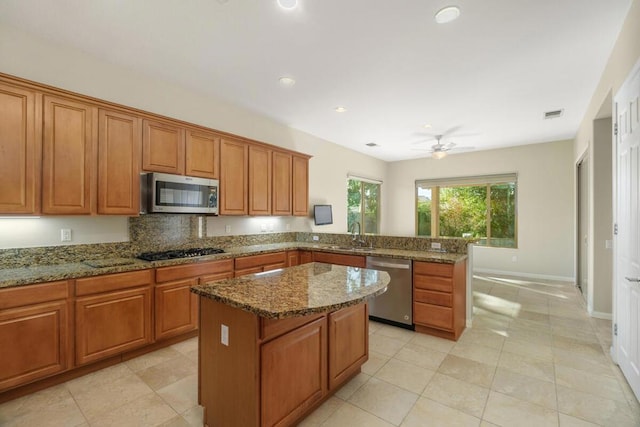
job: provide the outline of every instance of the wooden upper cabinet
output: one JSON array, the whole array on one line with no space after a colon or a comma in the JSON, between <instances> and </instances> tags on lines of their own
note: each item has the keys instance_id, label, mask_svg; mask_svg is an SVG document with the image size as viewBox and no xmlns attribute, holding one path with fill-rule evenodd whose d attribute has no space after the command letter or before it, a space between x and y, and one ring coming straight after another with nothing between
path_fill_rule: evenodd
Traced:
<instances>
[{"instance_id":1,"label":"wooden upper cabinet","mask_svg":"<svg viewBox=\"0 0 640 427\"><path fill-rule=\"evenodd\" d=\"M41 96L34 91L0 83L0 213L15 214L29 214L38 213L40 208L40 171L42 131L41 122Z\"/></svg>"},{"instance_id":2,"label":"wooden upper cabinet","mask_svg":"<svg viewBox=\"0 0 640 427\"><path fill-rule=\"evenodd\" d=\"M248 215L248 144L241 141L223 138L220 143L220 200L219 213L222 215Z\"/></svg>"},{"instance_id":3,"label":"wooden upper cabinet","mask_svg":"<svg viewBox=\"0 0 640 427\"><path fill-rule=\"evenodd\" d=\"M308 171L308 164L309 160L307 157L295 156L292 157L292 173L293 181L292 186L293 208L293 216L307 216L309 212L308 199L308 188L309 184Z\"/></svg>"},{"instance_id":4,"label":"wooden upper cabinet","mask_svg":"<svg viewBox=\"0 0 640 427\"><path fill-rule=\"evenodd\" d=\"M42 212L49 214L89 214L95 211L93 202L95 173L97 129L97 109L91 105L68 99L49 96L44 96L44 130L42 170Z\"/></svg>"},{"instance_id":5,"label":"wooden upper cabinet","mask_svg":"<svg viewBox=\"0 0 640 427\"><path fill-rule=\"evenodd\" d=\"M272 165L271 161L272 157L272 150L259 146L249 145L249 201L249 215L271 215L272 211L271 195L272 191Z\"/></svg>"},{"instance_id":6,"label":"wooden upper cabinet","mask_svg":"<svg viewBox=\"0 0 640 427\"><path fill-rule=\"evenodd\" d=\"M219 179L219 161L220 137L216 134L187 129L186 134L186 160L185 175L214 179Z\"/></svg>"},{"instance_id":7,"label":"wooden upper cabinet","mask_svg":"<svg viewBox=\"0 0 640 427\"><path fill-rule=\"evenodd\" d=\"M139 214L140 181L139 177L142 140L142 128L141 121L138 117L101 109L99 115L98 160L98 214L135 215Z\"/></svg>"},{"instance_id":8,"label":"wooden upper cabinet","mask_svg":"<svg viewBox=\"0 0 640 427\"><path fill-rule=\"evenodd\" d=\"M272 211L273 215L292 215L292 158L291 154L274 151L273 156L273 207Z\"/></svg>"},{"instance_id":9,"label":"wooden upper cabinet","mask_svg":"<svg viewBox=\"0 0 640 427\"><path fill-rule=\"evenodd\" d=\"M169 173L183 175L185 170L185 132L184 128L176 124L172 124L167 122L154 121L144 119L143 124L143 170L147 171Z\"/></svg>"}]
</instances>

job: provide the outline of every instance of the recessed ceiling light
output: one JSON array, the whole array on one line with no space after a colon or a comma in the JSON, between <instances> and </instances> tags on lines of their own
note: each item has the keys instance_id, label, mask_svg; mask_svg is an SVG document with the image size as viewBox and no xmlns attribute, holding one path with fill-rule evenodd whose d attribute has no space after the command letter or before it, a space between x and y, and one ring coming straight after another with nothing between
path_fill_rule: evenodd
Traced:
<instances>
[{"instance_id":1,"label":"recessed ceiling light","mask_svg":"<svg viewBox=\"0 0 640 427\"><path fill-rule=\"evenodd\" d=\"M297 4L297 0L277 0L278 5L282 8L285 9L290 10L296 8Z\"/></svg>"},{"instance_id":2,"label":"recessed ceiling light","mask_svg":"<svg viewBox=\"0 0 640 427\"><path fill-rule=\"evenodd\" d=\"M294 79L290 77L284 76L279 78L279 82L282 86L289 87L293 86L296 83Z\"/></svg>"},{"instance_id":3,"label":"recessed ceiling light","mask_svg":"<svg viewBox=\"0 0 640 427\"><path fill-rule=\"evenodd\" d=\"M460 9L456 6L448 6L438 11L435 15L435 21L440 24L448 23L453 21L460 16Z\"/></svg>"},{"instance_id":4,"label":"recessed ceiling light","mask_svg":"<svg viewBox=\"0 0 640 427\"><path fill-rule=\"evenodd\" d=\"M343 106L339 106L335 108L335 111L339 113L342 113L347 111L347 109Z\"/></svg>"},{"instance_id":5,"label":"recessed ceiling light","mask_svg":"<svg viewBox=\"0 0 640 427\"><path fill-rule=\"evenodd\" d=\"M432 127L432 125L430 124L425 124L423 127L427 129L433 128Z\"/></svg>"}]
</instances>

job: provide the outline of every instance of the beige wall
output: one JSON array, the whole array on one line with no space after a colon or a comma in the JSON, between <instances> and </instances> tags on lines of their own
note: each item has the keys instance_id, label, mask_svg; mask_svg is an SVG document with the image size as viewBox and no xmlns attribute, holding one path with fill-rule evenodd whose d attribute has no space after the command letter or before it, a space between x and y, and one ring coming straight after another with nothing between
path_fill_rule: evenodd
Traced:
<instances>
[{"instance_id":1,"label":"beige wall","mask_svg":"<svg viewBox=\"0 0 640 427\"><path fill-rule=\"evenodd\" d=\"M614 220L611 193L611 177L603 182L604 174L611 173L610 150L605 150L600 143L612 140L606 137L606 126L599 120L608 117L613 109L612 100L634 66L640 59L640 0L634 0L597 86L575 137L574 150L574 158L576 162L586 151L590 155L599 175L590 180L589 193L593 201L590 205L590 236L589 271L590 275L588 306L589 312L598 317L610 318L612 307L612 269L611 250L605 248L605 241L611 239L611 227Z\"/></svg>"},{"instance_id":2,"label":"beige wall","mask_svg":"<svg viewBox=\"0 0 640 427\"><path fill-rule=\"evenodd\" d=\"M317 227L318 232L346 232L346 175L351 173L382 180L386 179L387 163L342 147L291 128L283 124L199 92L177 87L160 80L104 62L88 54L34 38L14 28L2 26L0 30L0 72L17 76L110 101L244 136L312 155L310 162L310 204L326 203L334 205L334 225ZM16 220L0 219L0 230L3 234L0 247L59 245L60 221L42 217L25 225L32 231L27 239L23 230L18 231ZM92 243L105 241L105 234L119 241L128 240L125 217L102 219L99 223L105 233L91 233L84 224L97 219L66 217L64 221L65 227L74 229L74 243ZM314 229L312 219L272 219L228 218L233 234L257 233L263 221L274 225L274 231L285 230L287 222L292 231L308 231ZM224 230L225 218L209 219L209 233L221 234L220 229Z\"/></svg>"},{"instance_id":3,"label":"beige wall","mask_svg":"<svg viewBox=\"0 0 640 427\"><path fill-rule=\"evenodd\" d=\"M439 161L428 158L392 163L389 168L389 187L394 189L393 194L387 194L388 234L411 235L415 234L415 180L435 178L498 174L516 172L518 176L518 249L474 247L474 271L522 273L536 277L550 277L570 280L574 278L574 200L573 149L572 141L561 141L495 150L456 154Z\"/></svg>"}]
</instances>

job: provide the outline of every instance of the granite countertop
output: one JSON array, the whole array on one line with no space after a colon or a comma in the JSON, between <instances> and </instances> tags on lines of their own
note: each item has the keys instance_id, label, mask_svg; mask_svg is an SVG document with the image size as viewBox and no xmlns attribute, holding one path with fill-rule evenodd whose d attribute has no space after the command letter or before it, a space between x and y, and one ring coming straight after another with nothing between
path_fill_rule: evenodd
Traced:
<instances>
[{"instance_id":1,"label":"granite countertop","mask_svg":"<svg viewBox=\"0 0 640 427\"><path fill-rule=\"evenodd\" d=\"M198 257L149 262L131 258L116 258L89 259L82 262L50 265L39 265L20 268L0 269L0 289L5 288L32 284L109 274L152 268L234 258L297 249L366 256L369 255L441 263L455 263L467 258L466 254L379 248L368 248L364 250L355 250L329 244L313 244L305 242L287 242L281 243L224 248L225 253Z\"/></svg>"},{"instance_id":2,"label":"granite countertop","mask_svg":"<svg viewBox=\"0 0 640 427\"><path fill-rule=\"evenodd\" d=\"M385 292L390 279L389 274L381 271L319 263L310 263L294 267L250 275L192 287L191 291L199 295L255 314L265 318L280 319L336 310L363 302L367 298L373 297Z\"/></svg>"}]
</instances>

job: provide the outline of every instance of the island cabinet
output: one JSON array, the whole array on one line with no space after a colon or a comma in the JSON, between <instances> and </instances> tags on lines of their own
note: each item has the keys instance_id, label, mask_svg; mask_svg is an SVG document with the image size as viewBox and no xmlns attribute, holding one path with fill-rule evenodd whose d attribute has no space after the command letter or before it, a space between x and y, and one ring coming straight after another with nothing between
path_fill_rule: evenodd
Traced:
<instances>
[{"instance_id":1,"label":"island cabinet","mask_svg":"<svg viewBox=\"0 0 640 427\"><path fill-rule=\"evenodd\" d=\"M320 262L348 266L358 267L362 268L366 267L366 257L359 255L353 255L332 253L324 252L313 252L313 262Z\"/></svg>"},{"instance_id":2,"label":"island cabinet","mask_svg":"<svg viewBox=\"0 0 640 427\"><path fill-rule=\"evenodd\" d=\"M55 282L0 290L0 350L0 391L11 388L60 373L70 368L72 364L71 350L72 342L70 335L70 308L67 301L70 291L70 284L66 281Z\"/></svg>"},{"instance_id":3,"label":"island cabinet","mask_svg":"<svg viewBox=\"0 0 640 427\"><path fill-rule=\"evenodd\" d=\"M201 310L199 401L205 409L204 422L206 426L292 426L316 408L342 385L360 371L360 367L368 358L368 335L367 308L365 303L332 312L281 319L270 319L202 297Z\"/></svg>"},{"instance_id":4,"label":"island cabinet","mask_svg":"<svg viewBox=\"0 0 640 427\"><path fill-rule=\"evenodd\" d=\"M287 267L288 258L286 252L276 252L278 253L273 253L249 256L237 258L235 260L235 277L267 271Z\"/></svg>"},{"instance_id":5,"label":"island cabinet","mask_svg":"<svg viewBox=\"0 0 640 427\"><path fill-rule=\"evenodd\" d=\"M11 85L0 83L0 154L0 209L0 213L7 214L33 214L40 212L40 188L42 132L42 96L36 91Z\"/></svg>"},{"instance_id":6,"label":"island cabinet","mask_svg":"<svg viewBox=\"0 0 640 427\"><path fill-rule=\"evenodd\" d=\"M92 362L149 344L153 341L152 328L152 294L153 272L151 269L138 271L106 275L76 280L75 325L75 363L80 365Z\"/></svg>"},{"instance_id":7,"label":"island cabinet","mask_svg":"<svg viewBox=\"0 0 640 427\"><path fill-rule=\"evenodd\" d=\"M413 315L416 331L430 334L449 339L457 340L464 329L466 324L466 259L453 264L422 262L413 261Z\"/></svg>"},{"instance_id":8,"label":"island cabinet","mask_svg":"<svg viewBox=\"0 0 640 427\"><path fill-rule=\"evenodd\" d=\"M198 296L190 292L191 286L233 277L233 260L214 261L183 265L156 268L156 284L154 289L155 339L160 340L192 331L198 329Z\"/></svg>"}]
</instances>

